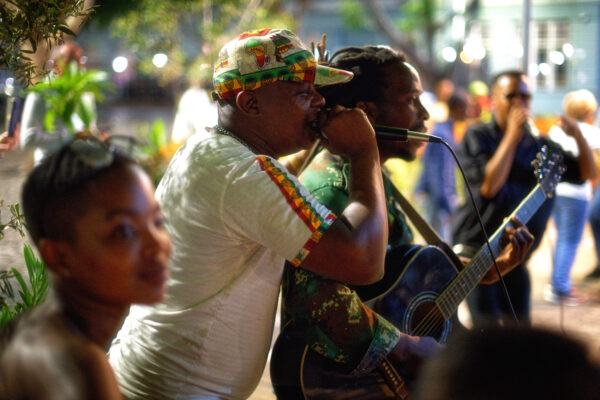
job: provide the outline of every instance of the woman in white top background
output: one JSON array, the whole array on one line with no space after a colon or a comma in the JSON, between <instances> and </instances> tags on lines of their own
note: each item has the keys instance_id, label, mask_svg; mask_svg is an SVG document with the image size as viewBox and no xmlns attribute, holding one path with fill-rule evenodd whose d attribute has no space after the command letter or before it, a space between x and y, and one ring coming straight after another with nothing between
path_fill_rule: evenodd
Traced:
<instances>
[{"instance_id":1,"label":"woman in white top background","mask_svg":"<svg viewBox=\"0 0 600 400\"><path fill-rule=\"evenodd\" d=\"M557 231L557 235L553 258L553 267L550 285L545 290L544 297L547 301L572 306L581 304L581 300L572 285L570 274L588 215L589 204L592 197L592 185L589 180L582 184L558 183L556 191L556 198L553 210L553 218ZM590 91L583 89L567 93L563 101L563 108L566 116L577 121L578 126L593 152L600 150L600 129L592 125L598 105L596 98ZM562 129L555 125L548 133L551 139L561 145L563 149L577 156L578 149L574 139L568 136Z\"/></svg>"}]
</instances>

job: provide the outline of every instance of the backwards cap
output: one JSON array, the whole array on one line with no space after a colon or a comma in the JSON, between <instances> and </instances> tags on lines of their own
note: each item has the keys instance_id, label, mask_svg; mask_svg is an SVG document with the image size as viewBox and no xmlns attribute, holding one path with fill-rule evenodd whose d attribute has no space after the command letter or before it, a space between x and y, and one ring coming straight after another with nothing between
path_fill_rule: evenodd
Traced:
<instances>
[{"instance_id":1,"label":"backwards cap","mask_svg":"<svg viewBox=\"0 0 600 400\"><path fill-rule=\"evenodd\" d=\"M300 82L305 81L322 86L346 82L354 76L351 72L317 64L314 55L300 40L292 31L280 29L261 29L255 31L242 33L224 46L219 53L219 57L215 65L213 77L215 90L222 99L231 97L242 91L254 90L260 87L280 80Z\"/></svg>"}]
</instances>

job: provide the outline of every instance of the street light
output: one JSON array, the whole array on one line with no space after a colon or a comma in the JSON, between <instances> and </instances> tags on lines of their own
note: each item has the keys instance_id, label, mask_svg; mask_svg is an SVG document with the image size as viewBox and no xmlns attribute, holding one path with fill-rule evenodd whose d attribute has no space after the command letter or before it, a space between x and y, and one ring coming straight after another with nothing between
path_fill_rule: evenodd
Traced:
<instances>
[{"instance_id":1,"label":"street light","mask_svg":"<svg viewBox=\"0 0 600 400\"><path fill-rule=\"evenodd\" d=\"M123 72L127 69L128 65L128 61L126 57L122 56L118 56L113 59L112 66L113 70L117 73L119 73Z\"/></svg>"},{"instance_id":2,"label":"street light","mask_svg":"<svg viewBox=\"0 0 600 400\"><path fill-rule=\"evenodd\" d=\"M166 54L162 53L156 53L153 57L152 61L156 68L162 68L166 65L168 61L168 57Z\"/></svg>"}]
</instances>

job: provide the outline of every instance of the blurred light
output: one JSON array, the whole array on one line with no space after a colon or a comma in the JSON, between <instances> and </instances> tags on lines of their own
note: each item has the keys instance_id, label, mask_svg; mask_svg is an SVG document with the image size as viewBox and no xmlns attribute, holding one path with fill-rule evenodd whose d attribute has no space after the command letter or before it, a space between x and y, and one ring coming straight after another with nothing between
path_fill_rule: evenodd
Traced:
<instances>
[{"instance_id":1,"label":"blurred light","mask_svg":"<svg viewBox=\"0 0 600 400\"><path fill-rule=\"evenodd\" d=\"M11 96L13 95L15 90L14 85L14 79L11 77L10 77L5 80L5 84L4 91L7 96Z\"/></svg>"},{"instance_id":2,"label":"blurred light","mask_svg":"<svg viewBox=\"0 0 600 400\"><path fill-rule=\"evenodd\" d=\"M538 65L536 64L529 64L529 75L534 76L535 76L539 75L540 71Z\"/></svg>"},{"instance_id":3,"label":"blurred light","mask_svg":"<svg viewBox=\"0 0 600 400\"><path fill-rule=\"evenodd\" d=\"M552 68L551 67L548 63L540 63L539 66L539 71L542 75L547 76L549 76L551 72Z\"/></svg>"},{"instance_id":4,"label":"blurred light","mask_svg":"<svg viewBox=\"0 0 600 400\"><path fill-rule=\"evenodd\" d=\"M569 43L565 43L562 47L562 50L566 57L572 57L574 53L574 49L573 45Z\"/></svg>"},{"instance_id":5,"label":"blurred light","mask_svg":"<svg viewBox=\"0 0 600 400\"><path fill-rule=\"evenodd\" d=\"M461 51L459 55L461 61L466 64L471 64L473 61L473 59L468 56L464 51Z\"/></svg>"},{"instance_id":6,"label":"blurred light","mask_svg":"<svg viewBox=\"0 0 600 400\"><path fill-rule=\"evenodd\" d=\"M549 54L549 60L553 63L557 65L562 65L565 61L565 57L563 53L559 51L551 51Z\"/></svg>"},{"instance_id":7,"label":"blurred light","mask_svg":"<svg viewBox=\"0 0 600 400\"><path fill-rule=\"evenodd\" d=\"M47 71L52 71L54 68L54 60L51 59L47 61L44 66L46 72Z\"/></svg>"},{"instance_id":8,"label":"blurred light","mask_svg":"<svg viewBox=\"0 0 600 400\"><path fill-rule=\"evenodd\" d=\"M575 57L579 59L585 59L587 55L586 50L583 48L577 48L574 53Z\"/></svg>"},{"instance_id":9,"label":"blurred light","mask_svg":"<svg viewBox=\"0 0 600 400\"><path fill-rule=\"evenodd\" d=\"M455 61L457 56L456 50L452 47L448 46L449 47L444 47L442 50L442 57L446 62L450 63Z\"/></svg>"},{"instance_id":10,"label":"blurred light","mask_svg":"<svg viewBox=\"0 0 600 400\"><path fill-rule=\"evenodd\" d=\"M162 68L166 65L168 61L168 57L166 54L162 53L158 53L153 56L152 61L154 65L158 68Z\"/></svg>"},{"instance_id":11,"label":"blurred light","mask_svg":"<svg viewBox=\"0 0 600 400\"><path fill-rule=\"evenodd\" d=\"M464 13L466 9L466 0L453 0L452 3L452 9L457 13Z\"/></svg>"},{"instance_id":12,"label":"blurred light","mask_svg":"<svg viewBox=\"0 0 600 400\"><path fill-rule=\"evenodd\" d=\"M470 41L465 44L463 50L466 56L471 59L480 60L484 58L486 54L485 48L479 43L475 41Z\"/></svg>"},{"instance_id":13,"label":"blurred light","mask_svg":"<svg viewBox=\"0 0 600 400\"><path fill-rule=\"evenodd\" d=\"M460 15L457 15L452 18L451 27L451 36L453 40L458 41L462 41L465 36L465 26L466 24L464 16Z\"/></svg>"},{"instance_id":14,"label":"blurred light","mask_svg":"<svg viewBox=\"0 0 600 400\"><path fill-rule=\"evenodd\" d=\"M524 54L524 50L522 44L520 43L516 43L513 47L513 53L514 57L518 58L522 58Z\"/></svg>"},{"instance_id":15,"label":"blurred light","mask_svg":"<svg viewBox=\"0 0 600 400\"><path fill-rule=\"evenodd\" d=\"M122 56L115 57L112 63L112 67L115 72L120 73L126 70L128 66L128 61L126 57Z\"/></svg>"}]
</instances>

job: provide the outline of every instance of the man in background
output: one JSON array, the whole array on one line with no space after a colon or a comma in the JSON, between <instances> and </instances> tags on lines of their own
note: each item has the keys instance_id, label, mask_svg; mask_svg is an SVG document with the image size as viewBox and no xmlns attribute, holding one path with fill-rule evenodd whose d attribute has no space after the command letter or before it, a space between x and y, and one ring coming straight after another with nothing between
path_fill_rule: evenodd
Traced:
<instances>
[{"instance_id":1,"label":"man in background","mask_svg":"<svg viewBox=\"0 0 600 400\"><path fill-rule=\"evenodd\" d=\"M470 185L487 233L491 234L531 191L537 183L531 164L544 144L563 155L566 169L562 180L580 183L595 175L595 169L590 149L576 124L568 118L562 118L560 123L564 131L576 141L579 152L577 159L562 151L547 138L533 135L531 123L531 96L527 76L520 71L504 71L495 76L491 84L493 113L493 120L489 123L479 123L470 126L457 149L457 155ZM474 325L485 324L515 323L515 315L519 323L530 324L530 279L525 260L504 277L510 301L506 299L500 283L489 285L479 285L467 299ZM485 239L472 204L468 198L454 215L453 228L454 244L460 244L462 255L471 256L481 246ZM552 207L552 200L547 200L526 224L535 238L533 249L537 247L543 235ZM465 187L465 197L469 195Z\"/></svg>"}]
</instances>

